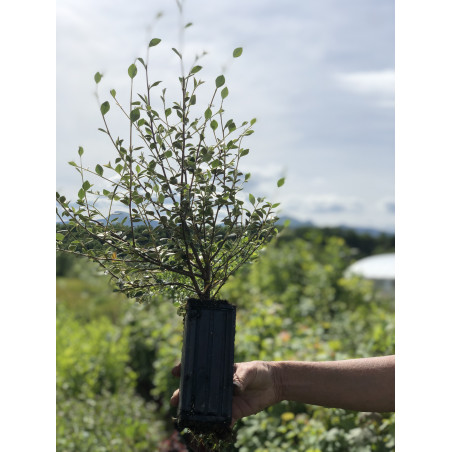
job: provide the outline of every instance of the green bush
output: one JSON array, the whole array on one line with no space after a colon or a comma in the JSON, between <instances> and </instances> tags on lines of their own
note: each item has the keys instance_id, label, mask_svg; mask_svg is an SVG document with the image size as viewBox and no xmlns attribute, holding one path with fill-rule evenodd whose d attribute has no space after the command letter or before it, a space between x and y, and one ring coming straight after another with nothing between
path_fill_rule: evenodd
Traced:
<instances>
[{"instance_id":1,"label":"green bush","mask_svg":"<svg viewBox=\"0 0 452 452\"><path fill-rule=\"evenodd\" d=\"M267 248L259 261L242 274L233 279L226 288L225 297L242 307L237 310L236 361L265 360L295 360L316 361L344 359L394 354L394 302L374 290L372 283L359 278L347 279L342 278L343 271L350 262L352 253L340 239L330 238L322 248L300 239L273 245ZM394 414L361 413L285 402L241 421L235 446L240 451L288 451L297 450L309 452L374 451L390 451L394 449Z\"/></svg>"},{"instance_id":2,"label":"green bush","mask_svg":"<svg viewBox=\"0 0 452 452\"><path fill-rule=\"evenodd\" d=\"M136 378L135 373L128 367L129 355L129 329L116 327L105 317L83 324L76 320L72 314L61 307L58 311L56 345L57 367L57 391L66 397L91 396L108 391L113 393L132 384Z\"/></svg>"},{"instance_id":3,"label":"green bush","mask_svg":"<svg viewBox=\"0 0 452 452\"><path fill-rule=\"evenodd\" d=\"M114 394L106 392L91 397L73 398L68 398L60 392L57 393L57 452L145 452L157 450L158 444L165 436L165 432L162 428L163 424L155 415L155 406L150 403L146 403L141 397L134 395L131 390Z\"/></svg>"},{"instance_id":4,"label":"green bush","mask_svg":"<svg viewBox=\"0 0 452 452\"><path fill-rule=\"evenodd\" d=\"M152 400L158 403L163 417L167 420L171 419L169 401L172 394L178 385L178 381L170 375L170 371L180 360L182 345L182 331L183 327L180 317L176 316L176 308L168 303L157 303L153 306L146 304L132 304L129 300L129 308L122 320L122 324L129 329L129 362L131 367L137 375L136 386L137 392L147 400Z\"/></svg>"},{"instance_id":5,"label":"green bush","mask_svg":"<svg viewBox=\"0 0 452 452\"><path fill-rule=\"evenodd\" d=\"M157 450L157 438L169 437L173 430L171 418L175 413L168 400L179 382L169 371L180 359L182 335L182 326L175 307L158 299L151 305L140 305L111 292L107 279L93 276L98 270L92 267L84 267L84 282L73 278L58 278L57 340L58 370L58 450L102 451ZM330 360L394 354L394 301L378 293L369 282L358 278L343 279L343 270L351 263L353 254L340 238L326 238L322 243L296 239L278 242L267 248L258 262L244 269L227 284L222 295L237 307L236 361L265 360ZM285 402L240 421L235 451L319 451L325 452L394 451L394 414L360 413Z\"/></svg>"}]
</instances>

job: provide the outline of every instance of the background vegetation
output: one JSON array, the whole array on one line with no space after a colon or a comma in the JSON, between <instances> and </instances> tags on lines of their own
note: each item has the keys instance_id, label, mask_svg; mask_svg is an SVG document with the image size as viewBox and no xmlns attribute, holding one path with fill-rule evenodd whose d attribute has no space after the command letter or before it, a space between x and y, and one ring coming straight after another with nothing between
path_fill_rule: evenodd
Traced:
<instances>
[{"instance_id":1,"label":"background vegetation","mask_svg":"<svg viewBox=\"0 0 452 452\"><path fill-rule=\"evenodd\" d=\"M171 418L176 412L169 405L169 397L179 384L169 371L180 359L182 336L181 318L176 315L176 308L155 298L152 305L140 305L111 290L108 280L93 263L64 254L57 254L57 451L167 451L186 450L174 432ZM374 290L370 282L357 278L344 280L342 271L355 260L366 255L394 251L394 237L386 235L375 237L341 229L321 229L305 227L286 231L265 250L258 262L241 270L223 289L222 296L237 306L236 361L263 360L330 360L394 354L394 299ZM363 413L285 402L240 421L233 450L242 452L285 451L325 452L348 451L394 451L394 414Z\"/></svg>"}]
</instances>

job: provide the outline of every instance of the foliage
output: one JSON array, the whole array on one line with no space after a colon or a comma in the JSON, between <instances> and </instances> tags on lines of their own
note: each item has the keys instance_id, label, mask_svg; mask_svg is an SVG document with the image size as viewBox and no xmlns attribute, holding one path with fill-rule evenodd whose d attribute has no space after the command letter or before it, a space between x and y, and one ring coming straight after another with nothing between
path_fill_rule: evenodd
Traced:
<instances>
[{"instance_id":1,"label":"foliage","mask_svg":"<svg viewBox=\"0 0 452 452\"><path fill-rule=\"evenodd\" d=\"M342 227L327 227L301 226L296 228L291 228L287 230L282 240L289 242L296 238L301 238L308 241L314 245L319 246L323 246L328 239L332 237L342 238L353 254L354 259L360 259L371 255L383 253L393 253L395 248L395 235L382 232L377 234L368 232L360 232L353 229Z\"/></svg>"},{"instance_id":2,"label":"foliage","mask_svg":"<svg viewBox=\"0 0 452 452\"><path fill-rule=\"evenodd\" d=\"M69 398L57 391L57 451L72 452L90 451L95 452L143 452L157 449L159 443L163 438L163 422L156 417L154 405L133 394L131 389L114 394L106 392L97 395Z\"/></svg>"},{"instance_id":3,"label":"foliage","mask_svg":"<svg viewBox=\"0 0 452 452\"><path fill-rule=\"evenodd\" d=\"M229 94L224 75L217 76L210 102L203 108L196 108L198 90L205 82L197 77L202 68L197 57L186 75L182 56L177 49L172 49L181 61L180 100L171 102L166 99L166 87L161 92L160 99L154 99L153 90L161 81L149 81L149 50L160 43L160 38L150 40L146 60L139 58L127 69L130 80L130 96L128 105L122 105L114 89L110 92L115 104L124 115L129 131L128 142L113 136L106 121L111 104L107 101L99 105L105 128L100 130L107 135L115 149L115 160L91 169L83 165L84 148L79 148L79 163L69 162L80 173L82 185L74 204L57 192L57 214L65 227L57 232L57 246L60 250L83 255L98 263L115 282L118 289L131 297L146 299L162 291L183 303L189 294L205 300L214 299L229 277L245 263L255 259L259 249L276 234L274 210L278 205L249 193L246 201L241 193L251 175L240 172L239 163L250 151L243 144L243 139L253 133L254 119L237 124L234 120L225 116L224 103ZM135 93L134 85L138 72L137 61L144 68L144 92ZM120 221L112 215L112 208L120 202L128 208L128 215ZM137 224L141 225L145 240L139 240ZM104 76L97 72L94 78L97 87ZM234 59L242 54L242 47L233 51ZM130 230L119 227L130 222ZM277 186L282 186L285 179L279 179ZM98 179L97 187L91 180Z\"/></svg>"},{"instance_id":4,"label":"foliage","mask_svg":"<svg viewBox=\"0 0 452 452\"><path fill-rule=\"evenodd\" d=\"M80 324L71 313L61 307L58 312L57 323L57 390L67 397L76 397L81 394L93 396L107 390L112 393L117 392L120 388L129 386L135 379L135 375L127 365L129 358L129 332L127 328L120 328L113 325L105 316L88 323Z\"/></svg>"},{"instance_id":5,"label":"foliage","mask_svg":"<svg viewBox=\"0 0 452 452\"><path fill-rule=\"evenodd\" d=\"M230 279L223 292L230 302L237 304L237 331L235 349L236 361L265 360L332 360L394 354L394 303L375 290L370 282L357 278L343 279L343 270L353 259L353 254L341 238L324 238L319 243L291 237L288 241L284 235L264 250L259 260ZM78 385L79 391L64 391L60 380L58 387L60 418L59 425L66 426L58 434L60 440L87 429L82 415L84 403L86 413L92 413L88 400L114 405L119 394L123 397L123 410L140 398L150 404L148 414L136 412L135 422L145 419L150 429L160 420L160 437L170 438L174 431L171 418L176 413L169 405L169 399L179 382L168 373L180 357L182 330L168 303L131 303L118 294L108 294L107 279L88 275L89 268L95 272L94 265L81 265L86 286L72 278L57 278L58 318L72 326L59 335L59 358L66 348L78 348L78 359L85 370L84 363L104 361L110 343L106 342L107 335L93 333L101 324L103 332L123 330L126 337L117 343L119 366L107 367L109 374L104 379L129 388L111 392L116 385L109 383L110 395L99 391L98 379L84 374L88 383ZM277 451L282 450L319 451L394 451L394 415L356 412L285 402L240 421L234 451ZM93 417L92 431L103 437L107 421ZM87 341L99 341L82 351L76 344L82 334ZM79 433L78 451L88 450L89 439L82 440ZM67 365L64 377L72 388L74 376ZM123 427L111 425L111 429L126 437ZM148 450L168 450L156 448L154 440L148 439ZM117 379L119 369L123 369L122 382ZM63 402L72 408L60 411ZM96 376L96 364L90 367ZM72 416L71 409L81 413ZM62 446L57 450L72 450Z\"/></svg>"},{"instance_id":6,"label":"foliage","mask_svg":"<svg viewBox=\"0 0 452 452\"><path fill-rule=\"evenodd\" d=\"M235 445L240 452L270 452L291 451L295 450L303 452L346 452L350 451L361 452L383 451L394 450L394 415L383 416L377 413L357 413L336 409L328 409L317 407L288 406L287 401L284 405L286 411L282 412L270 409L245 420L238 432L237 440Z\"/></svg>"}]
</instances>

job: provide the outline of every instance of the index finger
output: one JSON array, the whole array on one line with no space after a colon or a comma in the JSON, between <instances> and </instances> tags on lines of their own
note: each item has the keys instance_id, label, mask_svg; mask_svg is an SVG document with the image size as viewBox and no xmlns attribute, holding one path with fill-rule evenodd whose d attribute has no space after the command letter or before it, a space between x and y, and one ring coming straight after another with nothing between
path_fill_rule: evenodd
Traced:
<instances>
[{"instance_id":1,"label":"index finger","mask_svg":"<svg viewBox=\"0 0 452 452\"><path fill-rule=\"evenodd\" d=\"M180 377L181 373L181 363L180 363L174 367L171 372L172 372L172 375L176 377Z\"/></svg>"}]
</instances>

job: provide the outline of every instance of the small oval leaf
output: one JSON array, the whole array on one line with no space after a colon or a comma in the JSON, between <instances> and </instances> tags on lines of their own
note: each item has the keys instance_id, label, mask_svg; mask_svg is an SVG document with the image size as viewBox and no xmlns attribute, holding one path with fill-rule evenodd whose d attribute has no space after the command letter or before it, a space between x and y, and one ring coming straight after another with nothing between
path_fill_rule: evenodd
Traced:
<instances>
[{"instance_id":1,"label":"small oval leaf","mask_svg":"<svg viewBox=\"0 0 452 452\"><path fill-rule=\"evenodd\" d=\"M103 103L100 108L101 112L102 115L104 116L110 109L110 105L108 101L107 101Z\"/></svg>"},{"instance_id":2,"label":"small oval leaf","mask_svg":"<svg viewBox=\"0 0 452 452\"><path fill-rule=\"evenodd\" d=\"M177 54L180 59L182 59L182 57L178 50L174 48L171 49Z\"/></svg>"},{"instance_id":3,"label":"small oval leaf","mask_svg":"<svg viewBox=\"0 0 452 452\"><path fill-rule=\"evenodd\" d=\"M233 51L233 57L236 58L241 56L243 51L243 48L241 47L237 48Z\"/></svg>"},{"instance_id":4,"label":"small oval leaf","mask_svg":"<svg viewBox=\"0 0 452 452\"><path fill-rule=\"evenodd\" d=\"M152 47L158 45L161 41L162 40L158 38L154 38L150 41L149 46L150 47Z\"/></svg>"},{"instance_id":5,"label":"small oval leaf","mask_svg":"<svg viewBox=\"0 0 452 452\"><path fill-rule=\"evenodd\" d=\"M202 66L197 65L199 66L194 66L190 72L190 74L194 74L198 72L202 69Z\"/></svg>"},{"instance_id":6,"label":"small oval leaf","mask_svg":"<svg viewBox=\"0 0 452 452\"><path fill-rule=\"evenodd\" d=\"M101 165L97 164L95 168L95 172L100 176L104 175L103 174L103 169Z\"/></svg>"},{"instance_id":7,"label":"small oval leaf","mask_svg":"<svg viewBox=\"0 0 452 452\"><path fill-rule=\"evenodd\" d=\"M221 75L217 77L215 83L216 83L216 87L218 88L222 86L223 84L224 86L225 81L225 77L222 75Z\"/></svg>"},{"instance_id":8,"label":"small oval leaf","mask_svg":"<svg viewBox=\"0 0 452 452\"><path fill-rule=\"evenodd\" d=\"M131 64L128 69L128 73L129 77L133 79L136 76L137 72L137 66L136 68L135 64Z\"/></svg>"},{"instance_id":9,"label":"small oval leaf","mask_svg":"<svg viewBox=\"0 0 452 452\"><path fill-rule=\"evenodd\" d=\"M132 123L133 122L137 121L140 117L140 110L139 108L135 108L135 109L131 111L130 115L130 119Z\"/></svg>"},{"instance_id":10,"label":"small oval leaf","mask_svg":"<svg viewBox=\"0 0 452 452\"><path fill-rule=\"evenodd\" d=\"M103 75L98 72L94 75L94 79L97 85L100 82L103 76Z\"/></svg>"},{"instance_id":11,"label":"small oval leaf","mask_svg":"<svg viewBox=\"0 0 452 452\"><path fill-rule=\"evenodd\" d=\"M278 180L277 185L279 187L283 186L285 182L285 178L282 178Z\"/></svg>"}]
</instances>

